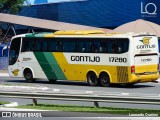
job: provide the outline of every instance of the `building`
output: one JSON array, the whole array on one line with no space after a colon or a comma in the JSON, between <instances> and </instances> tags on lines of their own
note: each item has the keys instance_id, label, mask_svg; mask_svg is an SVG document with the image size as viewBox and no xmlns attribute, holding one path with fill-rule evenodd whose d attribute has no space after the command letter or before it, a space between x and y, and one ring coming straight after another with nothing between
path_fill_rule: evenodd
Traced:
<instances>
[{"instance_id":1,"label":"building","mask_svg":"<svg viewBox=\"0 0 160 120\"><path fill-rule=\"evenodd\" d=\"M75 0L68 0L68 1L53 3L44 4L34 5L28 7L24 7L20 13L20 15L44 19L53 20L64 22L72 23L91 26L97 27L114 28L128 22L133 21L138 19L142 19L153 22L159 24L160 24L160 8L160 0L154 0L156 1L150 0Z\"/></svg>"}]
</instances>

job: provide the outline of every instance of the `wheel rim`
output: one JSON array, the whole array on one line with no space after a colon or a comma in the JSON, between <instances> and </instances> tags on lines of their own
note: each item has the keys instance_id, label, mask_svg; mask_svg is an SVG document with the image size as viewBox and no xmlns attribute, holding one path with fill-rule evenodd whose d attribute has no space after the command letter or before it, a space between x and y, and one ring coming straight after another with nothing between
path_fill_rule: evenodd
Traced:
<instances>
[{"instance_id":1,"label":"wheel rim","mask_svg":"<svg viewBox=\"0 0 160 120\"><path fill-rule=\"evenodd\" d=\"M87 80L90 86L96 86L98 84L97 77L95 73L88 73L87 78Z\"/></svg>"},{"instance_id":2,"label":"wheel rim","mask_svg":"<svg viewBox=\"0 0 160 120\"><path fill-rule=\"evenodd\" d=\"M90 77L90 81L93 83L97 82L96 81L96 79L94 75L91 75Z\"/></svg>"},{"instance_id":3,"label":"wheel rim","mask_svg":"<svg viewBox=\"0 0 160 120\"><path fill-rule=\"evenodd\" d=\"M108 77L104 76L103 78L102 76L101 82L102 80L103 85L107 85L108 83Z\"/></svg>"},{"instance_id":4,"label":"wheel rim","mask_svg":"<svg viewBox=\"0 0 160 120\"><path fill-rule=\"evenodd\" d=\"M108 75L106 74L102 74L100 78L101 86L105 87L109 87L110 85L110 80Z\"/></svg>"},{"instance_id":5,"label":"wheel rim","mask_svg":"<svg viewBox=\"0 0 160 120\"><path fill-rule=\"evenodd\" d=\"M29 73L27 73L26 76L27 79L31 79L31 76L33 76Z\"/></svg>"}]
</instances>

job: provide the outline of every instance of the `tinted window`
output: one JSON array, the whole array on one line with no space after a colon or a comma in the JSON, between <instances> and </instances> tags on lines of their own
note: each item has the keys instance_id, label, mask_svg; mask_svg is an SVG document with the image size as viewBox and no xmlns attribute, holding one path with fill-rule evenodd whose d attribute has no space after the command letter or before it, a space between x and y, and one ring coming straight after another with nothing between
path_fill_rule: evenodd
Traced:
<instances>
[{"instance_id":1,"label":"tinted window","mask_svg":"<svg viewBox=\"0 0 160 120\"><path fill-rule=\"evenodd\" d=\"M9 55L9 65L11 65L15 64L16 60L17 61L19 54L20 46L21 42L21 38L16 38L14 39L13 39L10 46Z\"/></svg>"},{"instance_id":2,"label":"tinted window","mask_svg":"<svg viewBox=\"0 0 160 120\"><path fill-rule=\"evenodd\" d=\"M129 40L127 39L120 39L102 38L103 39L97 38L60 38L25 38L23 39L22 52L26 51L30 51L41 52L41 51L46 52L71 52L88 53L113 53L117 54L124 53L128 51L129 44Z\"/></svg>"}]
</instances>

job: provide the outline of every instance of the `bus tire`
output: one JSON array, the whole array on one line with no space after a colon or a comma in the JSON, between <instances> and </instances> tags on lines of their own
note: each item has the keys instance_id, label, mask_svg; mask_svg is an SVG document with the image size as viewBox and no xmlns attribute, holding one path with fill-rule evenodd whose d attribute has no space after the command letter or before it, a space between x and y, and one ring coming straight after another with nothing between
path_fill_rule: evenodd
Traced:
<instances>
[{"instance_id":1,"label":"bus tire","mask_svg":"<svg viewBox=\"0 0 160 120\"><path fill-rule=\"evenodd\" d=\"M26 82L31 83L35 82L35 79L33 79L33 75L31 70L29 69L25 69L24 72L24 77L26 81Z\"/></svg>"},{"instance_id":2,"label":"bus tire","mask_svg":"<svg viewBox=\"0 0 160 120\"><path fill-rule=\"evenodd\" d=\"M132 88L134 85L134 83L129 83L124 85L128 88Z\"/></svg>"},{"instance_id":3,"label":"bus tire","mask_svg":"<svg viewBox=\"0 0 160 120\"><path fill-rule=\"evenodd\" d=\"M95 73L91 71L92 72L88 72L87 77L87 81L90 86L97 86L99 82L99 81Z\"/></svg>"},{"instance_id":4,"label":"bus tire","mask_svg":"<svg viewBox=\"0 0 160 120\"><path fill-rule=\"evenodd\" d=\"M100 74L100 82L101 86L106 87L107 87L111 86L110 82L110 78L108 74L104 72Z\"/></svg>"}]
</instances>

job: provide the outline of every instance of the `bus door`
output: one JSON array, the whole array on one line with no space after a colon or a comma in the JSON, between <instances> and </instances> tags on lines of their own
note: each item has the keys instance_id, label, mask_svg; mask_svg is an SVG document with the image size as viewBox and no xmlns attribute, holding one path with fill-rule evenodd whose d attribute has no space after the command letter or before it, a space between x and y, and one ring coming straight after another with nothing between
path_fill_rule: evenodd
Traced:
<instances>
[{"instance_id":1,"label":"bus door","mask_svg":"<svg viewBox=\"0 0 160 120\"><path fill-rule=\"evenodd\" d=\"M9 74L11 77L19 77L23 75L19 73L22 73L20 71L21 69L21 65L19 59L19 54L21 43L21 38L15 38L17 39L13 39L11 42L9 53L9 64L8 68Z\"/></svg>"},{"instance_id":2,"label":"bus door","mask_svg":"<svg viewBox=\"0 0 160 120\"><path fill-rule=\"evenodd\" d=\"M134 44L135 49L134 60L135 70L135 74L142 75L152 74L157 72L158 70L158 48L157 37L155 36L147 36L143 37L135 37Z\"/></svg>"}]
</instances>

